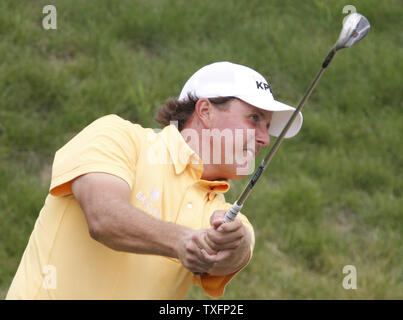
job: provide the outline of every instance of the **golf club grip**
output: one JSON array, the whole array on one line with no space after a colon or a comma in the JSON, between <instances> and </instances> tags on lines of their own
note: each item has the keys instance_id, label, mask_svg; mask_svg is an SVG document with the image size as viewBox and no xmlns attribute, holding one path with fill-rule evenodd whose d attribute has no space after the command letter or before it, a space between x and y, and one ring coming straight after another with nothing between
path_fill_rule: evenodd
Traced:
<instances>
[{"instance_id":1,"label":"golf club grip","mask_svg":"<svg viewBox=\"0 0 403 320\"><path fill-rule=\"evenodd\" d=\"M236 201L231 208L226 214L222 222L223 223L229 222L234 220L235 219L237 215L240 211L242 209L243 205L238 205Z\"/></svg>"}]
</instances>

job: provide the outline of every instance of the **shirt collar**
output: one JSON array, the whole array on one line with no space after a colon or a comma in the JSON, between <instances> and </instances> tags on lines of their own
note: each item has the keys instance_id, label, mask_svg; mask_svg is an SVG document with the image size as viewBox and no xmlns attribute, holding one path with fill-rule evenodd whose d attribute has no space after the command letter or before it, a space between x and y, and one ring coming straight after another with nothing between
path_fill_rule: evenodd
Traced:
<instances>
[{"instance_id":1,"label":"shirt collar","mask_svg":"<svg viewBox=\"0 0 403 320\"><path fill-rule=\"evenodd\" d=\"M218 192L224 193L228 191L230 186L227 180L215 180L213 181L200 179L203 172L203 165L202 161L195 151L188 145L175 125L168 125L161 131L161 136L168 149L170 157L175 169L175 173L179 175L187 168L194 171L195 177L199 186Z\"/></svg>"},{"instance_id":2,"label":"shirt collar","mask_svg":"<svg viewBox=\"0 0 403 320\"><path fill-rule=\"evenodd\" d=\"M161 136L168 149L170 157L175 169L175 174L181 174L189 164L200 171L200 177L203 170L203 165L200 158L198 156L190 147L185 141L175 125L169 125L164 128L161 133Z\"/></svg>"}]
</instances>

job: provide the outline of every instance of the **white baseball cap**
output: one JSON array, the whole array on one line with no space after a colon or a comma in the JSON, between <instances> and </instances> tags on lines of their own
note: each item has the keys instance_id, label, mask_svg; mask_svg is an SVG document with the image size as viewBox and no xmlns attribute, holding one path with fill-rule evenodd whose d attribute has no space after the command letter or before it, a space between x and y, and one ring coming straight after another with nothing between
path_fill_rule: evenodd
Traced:
<instances>
[{"instance_id":1,"label":"white baseball cap","mask_svg":"<svg viewBox=\"0 0 403 320\"><path fill-rule=\"evenodd\" d=\"M264 110L273 111L272 118L268 133L275 137L279 136L295 109L292 107L278 101L274 100L270 86L263 76L251 68L241 65L228 62L216 62L203 67L194 73L185 84L179 96L179 100L183 101L187 99L189 94L198 98L234 97L238 98L251 105ZM290 138L296 135L299 131L303 122L303 117L301 112L298 113L284 138Z\"/></svg>"}]
</instances>

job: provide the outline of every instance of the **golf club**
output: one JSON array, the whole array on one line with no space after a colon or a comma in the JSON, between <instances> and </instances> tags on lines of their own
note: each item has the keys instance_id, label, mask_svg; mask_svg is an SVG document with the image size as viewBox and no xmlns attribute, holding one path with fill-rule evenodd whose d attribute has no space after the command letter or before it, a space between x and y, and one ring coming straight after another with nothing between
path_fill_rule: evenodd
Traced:
<instances>
[{"instance_id":1,"label":"golf club","mask_svg":"<svg viewBox=\"0 0 403 320\"><path fill-rule=\"evenodd\" d=\"M245 202L259 178L270 162L278 149L291 125L299 112L300 112L312 93L326 68L329 64L338 50L350 47L366 36L370 29L370 25L367 19L359 13L352 13L345 18L341 32L337 41L330 51L322 64L322 68L316 76L314 80L299 103L296 109L281 132L273 146L262 161L249 182L239 197L234 203L232 207L226 214L223 223L224 223L234 220L239 211L241 210Z\"/></svg>"}]
</instances>

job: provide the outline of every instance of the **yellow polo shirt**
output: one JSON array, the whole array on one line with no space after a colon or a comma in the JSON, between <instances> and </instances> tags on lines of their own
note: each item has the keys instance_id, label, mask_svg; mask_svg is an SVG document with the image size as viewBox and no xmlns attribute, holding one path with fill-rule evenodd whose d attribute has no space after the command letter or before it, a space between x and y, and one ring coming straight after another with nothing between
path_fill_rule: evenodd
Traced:
<instances>
[{"instance_id":1,"label":"yellow polo shirt","mask_svg":"<svg viewBox=\"0 0 403 320\"><path fill-rule=\"evenodd\" d=\"M16 274L7 295L8 299L184 299L191 284L200 285L208 296L215 297L221 296L227 283L235 275L219 276L196 276L182 266L179 260L162 256L127 253L113 250L90 237L84 213L71 192L71 182L81 175L92 172L101 172L115 175L125 180L130 185L132 205L163 221L173 222L193 229L210 228L210 215L217 209L229 209L232 204L226 203L223 193L230 189L227 181L209 181L200 179L203 169L200 158L187 144L175 126L171 125L158 132L127 121L115 115L108 115L95 121L85 128L57 152L54 159L50 192L38 217ZM241 214L239 216L252 234L251 253L254 246L254 236L253 229L246 217Z\"/></svg>"}]
</instances>

